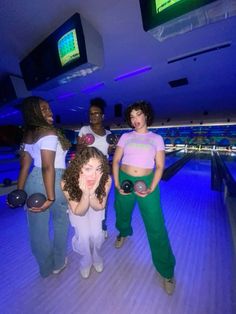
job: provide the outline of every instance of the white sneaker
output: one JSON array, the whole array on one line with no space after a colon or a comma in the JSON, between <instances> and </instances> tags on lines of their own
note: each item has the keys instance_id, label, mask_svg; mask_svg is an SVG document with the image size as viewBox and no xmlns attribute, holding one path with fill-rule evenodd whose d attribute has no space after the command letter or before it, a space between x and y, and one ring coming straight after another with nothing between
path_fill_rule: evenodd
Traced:
<instances>
[{"instance_id":1,"label":"white sneaker","mask_svg":"<svg viewBox=\"0 0 236 314\"><path fill-rule=\"evenodd\" d=\"M93 265L96 271L96 272L101 273L102 272L104 267L103 262L99 263L94 263Z\"/></svg>"},{"instance_id":2,"label":"white sneaker","mask_svg":"<svg viewBox=\"0 0 236 314\"><path fill-rule=\"evenodd\" d=\"M65 261L64 265L61 267L61 268L53 270L52 273L57 275L58 274L66 268L68 262L68 258L66 256Z\"/></svg>"},{"instance_id":3,"label":"white sneaker","mask_svg":"<svg viewBox=\"0 0 236 314\"><path fill-rule=\"evenodd\" d=\"M87 268L80 268L80 273L82 278L86 279L90 276L90 272L91 268L89 267Z\"/></svg>"}]
</instances>

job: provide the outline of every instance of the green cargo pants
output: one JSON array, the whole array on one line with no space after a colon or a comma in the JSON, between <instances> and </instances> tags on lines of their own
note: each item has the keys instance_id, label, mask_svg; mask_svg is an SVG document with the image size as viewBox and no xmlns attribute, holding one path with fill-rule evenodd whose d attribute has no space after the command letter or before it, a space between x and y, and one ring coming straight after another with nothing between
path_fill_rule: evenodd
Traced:
<instances>
[{"instance_id":1,"label":"green cargo pants","mask_svg":"<svg viewBox=\"0 0 236 314\"><path fill-rule=\"evenodd\" d=\"M133 191L131 194L121 195L116 188L115 195L116 225L116 227L122 237L125 237L133 234L133 230L131 225L132 213L137 200L139 207L146 231L151 251L153 263L157 271L165 278L171 278L174 276L175 258L172 251L167 232L160 202L160 192L158 186L154 191L144 198L137 196ZM147 186L150 186L153 177L153 173L147 176L135 177L129 175L120 170L119 173L119 180L120 184L124 180L131 180L133 183L138 180L144 180Z\"/></svg>"}]
</instances>

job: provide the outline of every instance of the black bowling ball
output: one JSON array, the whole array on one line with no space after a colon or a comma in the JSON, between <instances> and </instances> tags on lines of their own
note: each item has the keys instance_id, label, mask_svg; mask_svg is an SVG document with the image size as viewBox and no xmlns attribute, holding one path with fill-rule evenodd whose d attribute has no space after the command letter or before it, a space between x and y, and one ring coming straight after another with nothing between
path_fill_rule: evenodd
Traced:
<instances>
[{"instance_id":1,"label":"black bowling ball","mask_svg":"<svg viewBox=\"0 0 236 314\"><path fill-rule=\"evenodd\" d=\"M13 181L9 178L4 178L3 183L4 186L6 187L11 186L12 182Z\"/></svg>"},{"instance_id":2,"label":"black bowling ball","mask_svg":"<svg viewBox=\"0 0 236 314\"><path fill-rule=\"evenodd\" d=\"M34 207L39 208L45 203L46 199L45 195L41 193L35 193L33 194L28 198L26 203L28 208L30 208Z\"/></svg>"},{"instance_id":3,"label":"black bowling ball","mask_svg":"<svg viewBox=\"0 0 236 314\"><path fill-rule=\"evenodd\" d=\"M122 180L121 189L123 189L124 193L131 193L133 190L133 185L132 181L128 180L124 180L123 182Z\"/></svg>"},{"instance_id":4,"label":"black bowling ball","mask_svg":"<svg viewBox=\"0 0 236 314\"><path fill-rule=\"evenodd\" d=\"M27 193L23 190L19 189L15 189L17 190L14 190L7 195L7 201L10 207L14 208L24 206L25 203L27 198Z\"/></svg>"},{"instance_id":5,"label":"black bowling ball","mask_svg":"<svg viewBox=\"0 0 236 314\"><path fill-rule=\"evenodd\" d=\"M106 136L106 140L109 145L113 145L117 144L118 140L116 135L112 134L109 134Z\"/></svg>"}]
</instances>

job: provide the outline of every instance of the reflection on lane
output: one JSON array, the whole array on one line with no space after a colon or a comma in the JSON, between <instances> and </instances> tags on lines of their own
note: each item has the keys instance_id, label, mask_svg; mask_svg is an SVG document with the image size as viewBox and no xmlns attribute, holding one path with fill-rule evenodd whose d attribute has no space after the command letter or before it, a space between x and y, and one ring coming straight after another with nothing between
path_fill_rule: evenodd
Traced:
<instances>
[{"instance_id":1,"label":"reflection on lane","mask_svg":"<svg viewBox=\"0 0 236 314\"><path fill-rule=\"evenodd\" d=\"M234 153L230 153L224 152L226 153L220 153L220 155L225 164L233 177L236 182L236 154Z\"/></svg>"},{"instance_id":2,"label":"reflection on lane","mask_svg":"<svg viewBox=\"0 0 236 314\"><path fill-rule=\"evenodd\" d=\"M185 154L184 150L182 150L175 153L171 154L166 154L165 164L165 168L169 167L169 166L177 161L182 158Z\"/></svg>"}]
</instances>

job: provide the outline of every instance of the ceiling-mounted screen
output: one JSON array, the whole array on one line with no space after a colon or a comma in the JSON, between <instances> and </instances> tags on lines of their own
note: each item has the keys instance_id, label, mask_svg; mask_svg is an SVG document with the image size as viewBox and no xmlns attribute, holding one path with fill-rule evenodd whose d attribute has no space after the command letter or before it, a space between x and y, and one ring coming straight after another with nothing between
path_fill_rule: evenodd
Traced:
<instances>
[{"instance_id":1,"label":"ceiling-mounted screen","mask_svg":"<svg viewBox=\"0 0 236 314\"><path fill-rule=\"evenodd\" d=\"M21 71L27 87L30 90L37 88L44 89L49 89L68 82L80 76L90 74L103 65L103 45L101 36L91 24L82 17L79 13L76 13L72 16L52 33L26 56L20 63Z\"/></svg>"},{"instance_id":2,"label":"ceiling-mounted screen","mask_svg":"<svg viewBox=\"0 0 236 314\"><path fill-rule=\"evenodd\" d=\"M180 16L188 13L203 6L217 0L140 0L140 4L142 16L144 30L147 31L162 24L167 22Z\"/></svg>"}]
</instances>

